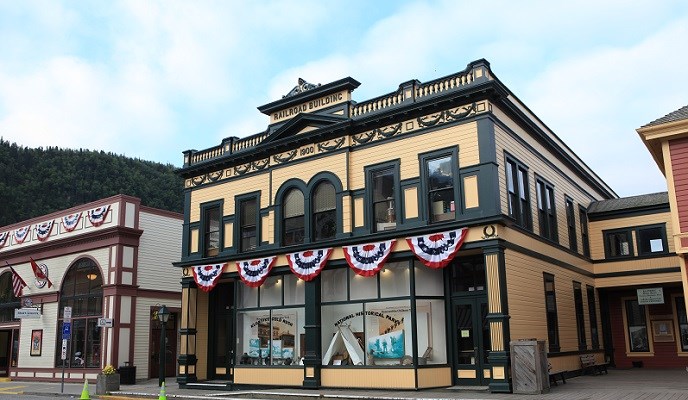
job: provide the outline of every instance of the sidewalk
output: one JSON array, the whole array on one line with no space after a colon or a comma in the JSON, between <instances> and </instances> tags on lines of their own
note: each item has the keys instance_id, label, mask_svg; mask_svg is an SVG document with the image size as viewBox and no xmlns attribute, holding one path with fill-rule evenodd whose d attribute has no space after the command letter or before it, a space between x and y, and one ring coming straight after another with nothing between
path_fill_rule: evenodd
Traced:
<instances>
[{"instance_id":1,"label":"sidewalk","mask_svg":"<svg viewBox=\"0 0 688 400\"><path fill-rule=\"evenodd\" d=\"M458 388L448 388L418 391L333 389L310 390L290 388L279 388L258 390L221 391L190 389L180 389L173 378L167 380L166 394L168 399L218 399L222 400L275 399L297 400L313 398L343 400L359 400L363 399L384 400L399 400L416 399L433 400L486 399L529 399L574 400L593 399L597 400L658 399L688 400L688 372L684 369L651 370L647 369L615 370L610 368L608 375L596 376L583 376L567 379L567 383L552 387L549 393L537 395L505 394L495 394L465 390ZM16 381L0 383L0 393L20 393L51 396L62 396L79 400L84 384L66 383L62 394L60 382L54 383ZM95 396L95 384L88 385L91 399L131 400L136 399L157 400L160 392L157 378L132 385L122 385L121 390L109 396Z\"/></svg>"}]
</instances>

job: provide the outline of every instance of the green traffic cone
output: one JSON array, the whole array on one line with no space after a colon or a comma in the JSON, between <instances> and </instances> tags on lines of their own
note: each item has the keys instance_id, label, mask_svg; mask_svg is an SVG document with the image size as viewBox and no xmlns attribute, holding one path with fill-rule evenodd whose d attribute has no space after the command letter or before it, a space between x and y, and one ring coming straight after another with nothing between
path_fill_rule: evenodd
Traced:
<instances>
[{"instance_id":1,"label":"green traffic cone","mask_svg":"<svg viewBox=\"0 0 688 400\"><path fill-rule=\"evenodd\" d=\"M80 400L90 400L90 397L88 387L88 382L85 378L85 380L81 395Z\"/></svg>"},{"instance_id":2,"label":"green traffic cone","mask_svg":"<svg viewBox=\"0 0 688 400\"><path fill-rule=\"evenodd\" d=\"M162 383L160 392L158 400L167 400L165 389L165 382L163 381Z\"/></svg>"}]
</instances>

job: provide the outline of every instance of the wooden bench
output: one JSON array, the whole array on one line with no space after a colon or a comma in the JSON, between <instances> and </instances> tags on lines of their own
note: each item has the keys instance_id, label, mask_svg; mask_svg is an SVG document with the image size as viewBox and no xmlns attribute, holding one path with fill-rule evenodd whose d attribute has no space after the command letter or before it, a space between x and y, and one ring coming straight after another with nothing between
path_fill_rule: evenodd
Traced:
<instances>
[{"instance_id":1,"label":"wooden bench","mask_svg":"<svg viewBox=\"0 0 688 400\"><path fill-rule=\"evenodd\" d=\"M554 385L554 386L558 386L558 384L557 379L560 378L563 384L566 384L565 373L568 371L564 370L552 370L552 368L551 363L548 363L548 370L550 383Z\"/></svg>"},{"instance_id":2,"label":"wooden bench","mask_svg":"<svg viewBox=\"0 0 688 400\"><path fill-rule=\"evenodd\" d=\"M594 354L587 353L589 354L580 354L581 370L583 375L587 371L591 371L593 375L601 375L603 370L605 374L608 374L607 367L607 363L600 364L596 362Z\"/></svg>"}]
</instances>

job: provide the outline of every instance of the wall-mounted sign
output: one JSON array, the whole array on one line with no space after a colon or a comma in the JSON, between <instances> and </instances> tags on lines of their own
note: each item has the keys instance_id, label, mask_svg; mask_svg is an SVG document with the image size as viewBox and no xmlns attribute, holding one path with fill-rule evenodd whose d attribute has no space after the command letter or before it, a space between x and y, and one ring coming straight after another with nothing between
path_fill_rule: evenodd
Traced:
<instances>
[{"instance_id":1,"label":"wall-mounted sign","mask_svg":"<svg viewBox=\"0 0 688 400\"><path fill-rule=\"evenodd\" d=\"M98 318L98 321L97 326L100 327L113 327L113 319L111 318Z\"/></svg>"},{"instance_id":2,"label":"wall-mounted sign","mask_svg":"<svg viewBox=\"0 0 688 400\"><path fill-rule=\"evenodd\" d=\"M41 313L39 309L37 308L18 308L20 309L15 309L15 318L18 319L38 319L41 317Z\"/></svg>"},{"instance_id":3,"label":"wall-mounted sign","mask_svg":"<svg viewBox=\"0 0 688 400\"><path fill-rule=\"evenodd\" d=\"M664 304L663 288L659 287L660 288L643 288L637 289L637 296L639 305Z\"/></svg>"}]
</instances>

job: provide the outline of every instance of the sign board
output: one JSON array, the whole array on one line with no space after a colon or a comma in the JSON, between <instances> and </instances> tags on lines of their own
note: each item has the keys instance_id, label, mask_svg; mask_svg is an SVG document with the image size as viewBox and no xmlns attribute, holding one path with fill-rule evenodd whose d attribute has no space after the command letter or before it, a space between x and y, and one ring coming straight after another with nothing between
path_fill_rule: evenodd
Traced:
<instances>
[{"instance_id":1,"label":"sign board","mask_svg":"<svg viewBox=\"0 0 688 400\"><path fill-rule=\"evenodd\" d=\"M111 318L98 318L98 322L97 326L100 327L113 327L113 319Z\"/></svg>"},{"instance_id":2,"label":"sign board","mask_svg":"<svg viewBox=\"0 0 688 400\"><path fill-rule=\"evenodd\" d=\"M637 296L639 305L664 304L663 288L659 287L657 288L645 288L637 289Z\"/></svg>"},{"instance_id":3,"label":"sign board","mask_svg":"<svg viewBox=\"0 0 688 400\"><path fill-rule=\"evenodd\" d=\"M67 358L67 339L63 339L62 341L61 354L61 360L66 360Z\"/></svg>"},{"instance_id":4,"label":"sign board","mask_svg":"<svg viewBox=\"0 0 688 400\"><path fill-rule=\"evenodd\" d=\"M39 309L37 308L18 308L20 309L15 309L15 311L14 315L16 319L38 319L41 317L41 313Z\"/></svg>"},{"instance_id":5,"label":"sign board","mask_svg":"<svg viewBox=\"0 0 688 400\"><path fill-rule=\"evenodd\" d=\"M72 317L72 307L64 307L63 312L63 318L65 322L70 322Z\"/></svg>"},{"instance_id":6,"label":"sign board","mask_svg":"<svg viewBox=\"0 0 688 400\"><path fill-rule=\"evenodd\" d=\"M69 339L71 334L71 322L64 322L63 325L63 340L65 339Z\"/></svg>"}]
</instances>

